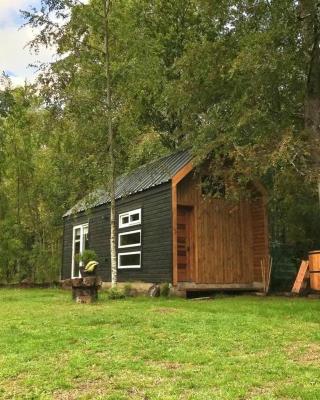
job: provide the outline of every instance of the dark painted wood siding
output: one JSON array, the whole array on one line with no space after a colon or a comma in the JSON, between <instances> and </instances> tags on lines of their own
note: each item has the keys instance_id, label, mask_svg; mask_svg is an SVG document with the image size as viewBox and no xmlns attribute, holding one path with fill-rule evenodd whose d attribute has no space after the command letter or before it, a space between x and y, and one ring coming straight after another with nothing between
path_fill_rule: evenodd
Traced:
<instances>
[{"instance_id":1,"label":"dark painted wood siding","mask_svg":"<svg viewBox=\"0 0 320 400\"><path fill-rule=\"evenodd\" d=\"M171 184L167 183L116 201L118 223L118 214L140 208L142 212L142 224L126 228L118 229L118 233L133 231L141 228L141 247L132 247L125 249L119 249L118 252L123 252L141 250L142 264L140 269L118 269L118 282L136 281L151 282L172 282L172 234L171 201ZM109 240L110 236L109 217L109 210L107 206L103 205L87 212L65 219L64 232L62 279L70 278L71 272L73 226L89 222L89 246L97 252L99 264L99 273L105 281L110 282L110 255Z\"/></svg>"}]
</instances>

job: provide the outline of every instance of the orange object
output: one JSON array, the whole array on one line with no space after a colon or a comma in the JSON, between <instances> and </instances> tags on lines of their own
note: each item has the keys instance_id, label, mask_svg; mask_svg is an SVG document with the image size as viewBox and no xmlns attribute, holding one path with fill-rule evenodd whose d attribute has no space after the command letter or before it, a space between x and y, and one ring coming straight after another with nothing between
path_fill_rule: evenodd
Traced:
<instances>
[{"instance_id":1,"label":"orange object","mask_svg":"<svg viewBox=\"0 0 320 400\"><path fill-rule=\"evenodd\" d=\"M311 289L315 290L320 291L320 250L315 251L309 252L309 263L310 279L310 283Z\"/></svg>"},{"instance_id":2,"label":"orange object","mask_svg":"<svg viewBox=\"0 0 320 400\"><path fill-rule=\"evenodd\" d=\"M301 263L297 276L292 289L292 293L294 293L299 294L301 290L304 280L306 277L309 265L309 262L305 260L304 259Z\"/></svg>"}]
</instances>

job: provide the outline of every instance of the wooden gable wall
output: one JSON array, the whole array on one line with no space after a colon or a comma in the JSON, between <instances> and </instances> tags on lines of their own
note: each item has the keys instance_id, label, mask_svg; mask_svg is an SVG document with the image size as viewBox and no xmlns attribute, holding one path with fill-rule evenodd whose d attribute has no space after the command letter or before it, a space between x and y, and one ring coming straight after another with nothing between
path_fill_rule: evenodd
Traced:
<instances>
[{"instance_id":1,"label":"wooden gable wall","mask_svg":"<svg viewBox=\"0 0 320 400\"><path fill-rule=\"evenodd\" d=\"M261 282L261 259L268 256L268 244L265 206L261 197L254 201L244 200L236 204L223 199L205 198L201 195L201 188L193 173L189 174L177 184L176 191L177 205L194 206L194 251L195 255L194 268L195 283L212 284L250 284L254 282Z\"/></svg>"}]
</instances>

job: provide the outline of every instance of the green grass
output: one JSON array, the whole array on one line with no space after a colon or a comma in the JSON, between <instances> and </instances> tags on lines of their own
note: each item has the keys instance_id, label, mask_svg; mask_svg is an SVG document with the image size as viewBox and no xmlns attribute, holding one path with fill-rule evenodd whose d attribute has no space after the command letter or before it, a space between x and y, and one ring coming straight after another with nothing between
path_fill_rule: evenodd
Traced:
<instances>
[{"instance_id":1,"label":"green grass","mask_svg":"<svg viewBox=\"0 0 320 400\"><path fill-rule=\"evenodd\" d=\"M98 303L91 305L74 304L70 298L70 293L57 290L0 290L0 399L139 399L143 400L160 399L203 400L220 399L320 399L320 302L316 300L283 298L225 297L209 301L194 301L179 299L157 299L141 298L125 300L108 301L103 292Z\"/></svg>"}]
</instances>

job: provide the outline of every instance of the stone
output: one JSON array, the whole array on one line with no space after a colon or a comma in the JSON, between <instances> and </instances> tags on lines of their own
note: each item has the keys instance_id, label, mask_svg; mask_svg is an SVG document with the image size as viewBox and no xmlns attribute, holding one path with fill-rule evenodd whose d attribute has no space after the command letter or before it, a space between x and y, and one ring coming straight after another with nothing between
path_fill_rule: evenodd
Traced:
<instances>
[{"instance_id":1,"label":"stone","mask_svg":"<svg viewBox=\"0 0 320 400\"><path fill-rule=\"evenodd\" d=\"M159 297L160 295L160 286L156 284L153 285L149 288L148 293L150 297Z\"/></svg>"}]
</instances>

